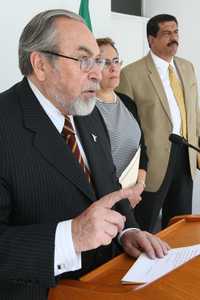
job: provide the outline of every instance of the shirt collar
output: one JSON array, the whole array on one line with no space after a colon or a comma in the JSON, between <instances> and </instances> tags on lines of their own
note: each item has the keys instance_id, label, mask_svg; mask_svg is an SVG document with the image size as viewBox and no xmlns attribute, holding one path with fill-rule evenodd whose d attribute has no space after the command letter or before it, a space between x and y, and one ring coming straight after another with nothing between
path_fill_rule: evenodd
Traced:
<instances>
[{"instance_id":1,"label":"shirt collar","mask_svg":"<svg viewBox=\"0 0 200 300\"><path fill-rule=\"evenodd\" d=\"M30 87L37 99L48 116L58 131L61 133L63 129L65 119L63 114L45 97L33 83L29 78L28 80L28 84L29 82Z\"/></svg>"},{"instance_id":2,"label":"shirt collar","mask_svg":"<svg viewBox=\"0 0 200 300\"><path fill-rule=\"evenodd\" d=\"M174 61L173 57L170 63L158 56L151 51L150 52L150 53L155 64L158 70L160 70L162 72L167 72L168 70L169 64L173 66L174 70L175 68Z\"/></svg>"}]
</instances>

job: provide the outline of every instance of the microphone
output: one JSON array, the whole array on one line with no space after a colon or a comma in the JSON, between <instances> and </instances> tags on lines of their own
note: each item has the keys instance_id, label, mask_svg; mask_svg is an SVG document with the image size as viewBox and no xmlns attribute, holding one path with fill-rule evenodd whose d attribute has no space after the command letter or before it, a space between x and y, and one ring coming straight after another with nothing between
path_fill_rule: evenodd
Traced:
<instances>
[{"instance_id":1,"label":"microphone","mask_svg":"<svg viewBox=\"0 0 200 300\"><path fill-rule=\"evenodd\" d=\"M169 140L172 142L179 144L180 144L184 145L183 144L194 149L195 150L200 153L200 149L191 144L189 144L185 138L176 134L170 134L169 136Z\"/></svg>"}]
</instances>

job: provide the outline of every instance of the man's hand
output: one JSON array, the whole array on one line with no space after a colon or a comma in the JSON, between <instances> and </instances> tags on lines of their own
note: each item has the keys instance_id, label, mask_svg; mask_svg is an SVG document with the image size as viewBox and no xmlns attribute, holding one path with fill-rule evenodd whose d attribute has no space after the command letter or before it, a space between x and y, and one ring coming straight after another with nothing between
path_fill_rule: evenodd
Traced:
<instances>
[{"instance_id":1,"label":"man's hand","mask_svg":"<svg viewBox=\"0 0 200 300\"><path fill-rule=\"evenodd\" d=\"M112 240L119 232L123 230L126 218L119 213L111 209L116 203L122 199L127 198L132 194L132 189L124 189L109 194L103 197L99 200L95 202L90 206L82 213L72 221L72 237L74 245L75 251L79 253L80 252L89 250L94 249L102 245L106 245L110 244Z\"/></svg>"},{"instance_id":2,"label":"man's hand","mask_svg":"<svg viewBox=\"0 0 200 300\"><path fill-rule=\"evenodd\" d=\"M121 243L125 252L131 256L136 257L137 257L143 252L144 252L151 258L157 258L155 257L161 258L167 254L169 249L170 249L169 245L164 241L161 240L157 237L145 231L137 230L132 229L126 232L122 235L121 239Z\"/></svg>"}]
</instances>

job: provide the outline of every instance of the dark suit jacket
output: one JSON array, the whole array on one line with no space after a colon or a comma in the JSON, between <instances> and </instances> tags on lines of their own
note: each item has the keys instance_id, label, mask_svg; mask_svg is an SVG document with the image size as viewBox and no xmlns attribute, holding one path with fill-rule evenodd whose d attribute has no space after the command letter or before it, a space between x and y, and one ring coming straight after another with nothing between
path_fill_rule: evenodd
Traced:
<instances>
[{"instance_id":1,"label":"dark suit jacket","mask_svg":"<svg viewBox=\"0 0 200 300\"><path fill-rule=\"evenodd\" d=\"M95 192L87 181L79 164L50 120L30 89L26 79L0 95L0 225L0 299L31 300L47 300L48 288L55 286L57 280L54 276L54 244L56 227L58 222L72 218L78 215L98 198L119 188L111 156L109 140L105 126L98 111L95 109L92 114L86 117L76 117L75 121L90 167L94 183ZM115 240L111 245L83 253L82 258L82 270L63 274L61 277L76 278L110 259L118 253L118 247ZM121 200L116 208L127 217L126 227L135 226L128 200ZM97 140L95 144L91 134L96 134Z\"/></svg>"}]
</instances>

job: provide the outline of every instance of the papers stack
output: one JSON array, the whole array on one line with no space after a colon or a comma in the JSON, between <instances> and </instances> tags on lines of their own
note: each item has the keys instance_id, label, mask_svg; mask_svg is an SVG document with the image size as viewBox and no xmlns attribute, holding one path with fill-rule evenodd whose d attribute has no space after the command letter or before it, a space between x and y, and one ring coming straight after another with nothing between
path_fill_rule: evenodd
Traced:
<instances>
[{"instance_id":1,"label":"papers stack","mask_svg":"<svg viewBox=\"0 0 200 300\"><path fill-rule=\"evenodd\" d=\"M200 244L195 245L187 247L176 248L169 250L168 254L162 258L151 259L146 256L146 254L141 254L133 265L122 279L122 283L127 284L148 284L157 279L170 272L195 257L200 255Z\"/></svg>"}]
</instances>

